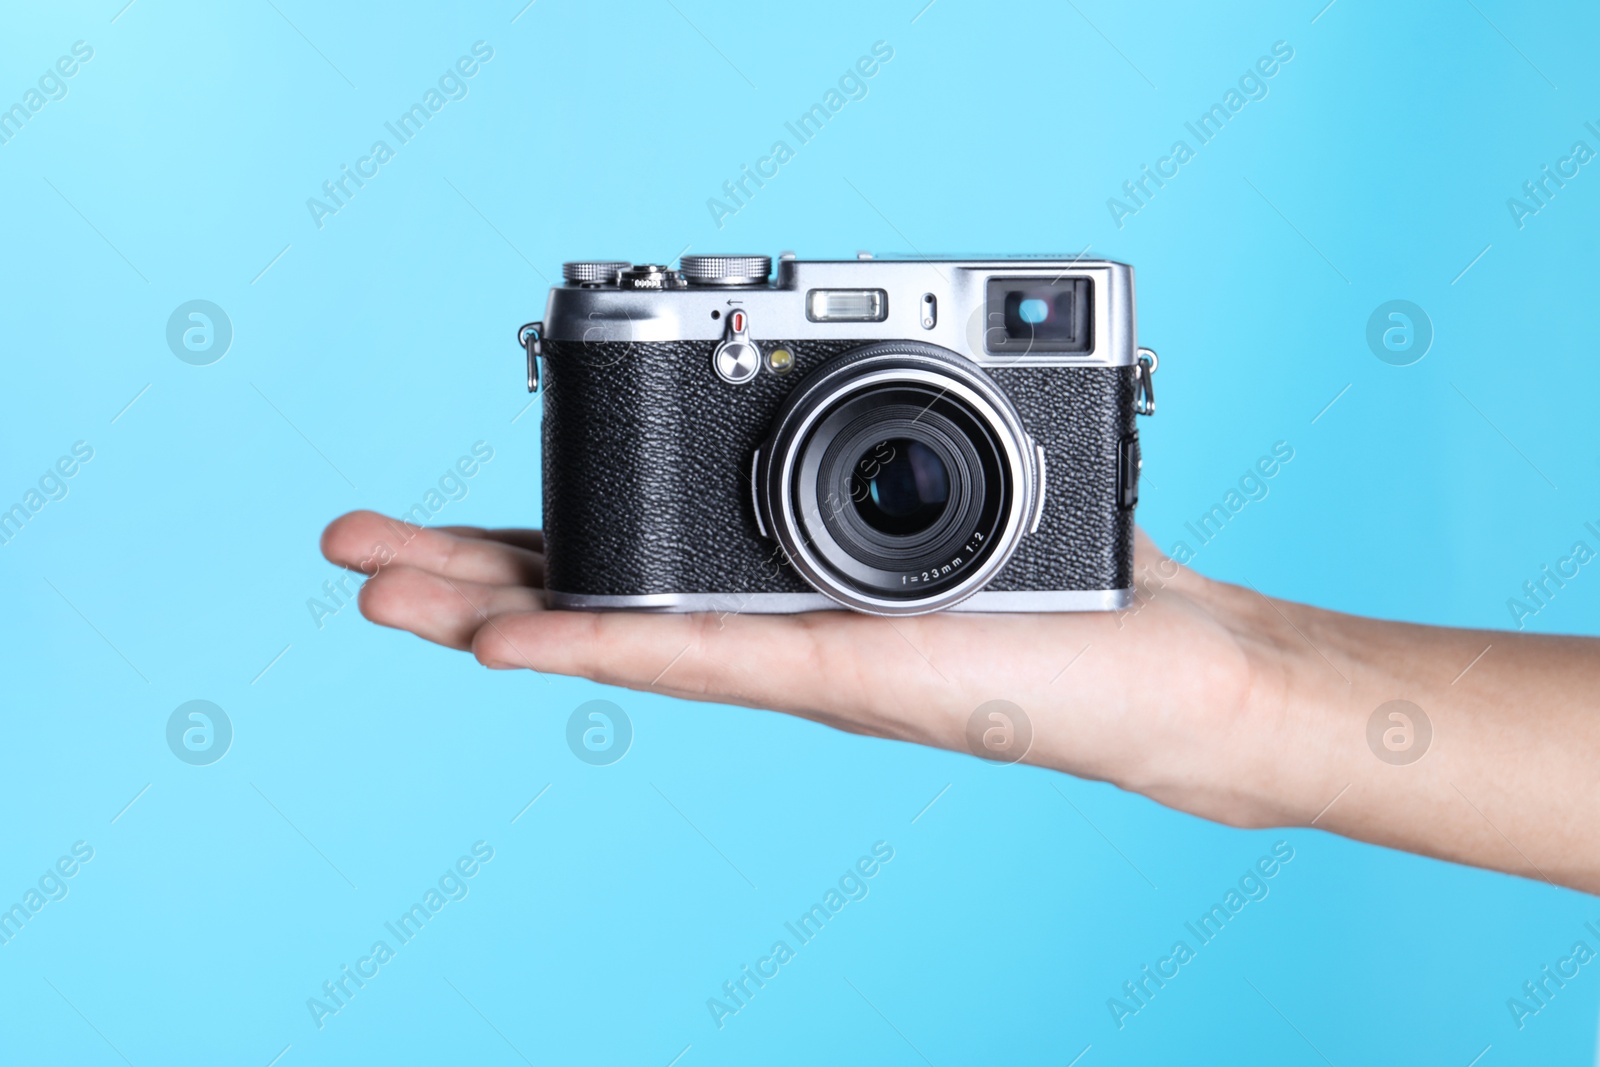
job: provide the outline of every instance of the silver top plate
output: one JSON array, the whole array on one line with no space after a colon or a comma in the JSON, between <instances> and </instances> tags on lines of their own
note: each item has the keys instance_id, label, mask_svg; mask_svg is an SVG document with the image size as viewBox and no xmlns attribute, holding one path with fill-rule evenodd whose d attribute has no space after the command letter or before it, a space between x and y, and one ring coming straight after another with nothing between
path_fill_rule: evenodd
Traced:
<instances>
[{"instance_id":1,"label":"silver top plate","mask_svg":"<svg viewBox=\"0 0 1600 1067\"><path fill-rule=\"evenodd\" d=\"M544 321L547 340L639 343L687 340L718 341L726 337L726 315L736 308L747 312L752 340L921 340L967 356L982 366L1131 366L1137 359L1132 268L1124 263L1055 258L780 260L776 280L768 286L703 286L647 291L565 286L551 288ZM994 277L1052 281L1076 276L1093 280L1093 348L1083 353L989 354L983 342L985 330L1000 312L986 308L986 282ZM878 322L814 322L806 314L806 293L813 289L881 289L887 294L887 316Z\"/></svg>"}]
</instances>

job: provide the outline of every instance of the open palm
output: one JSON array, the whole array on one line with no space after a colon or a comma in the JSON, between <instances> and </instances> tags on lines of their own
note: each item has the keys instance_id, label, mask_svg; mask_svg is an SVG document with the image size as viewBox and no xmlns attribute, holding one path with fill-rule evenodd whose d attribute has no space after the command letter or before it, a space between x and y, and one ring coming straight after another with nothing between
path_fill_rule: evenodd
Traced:
<instances>
[{"instance_id":1,"label":"open palm","mask_svg":"<svg viewBox=\"0 0 1600 1067\"><path fill-rule=\"evenodd\" d=\"M1226 778L1227 739L1243 728L1253 674L1247 650L1230 621L1252 594L1212 582L1165 559L1141 533L1135 561L1142 572L1161 563L1161 588L1147 592L1133 612L1080 614L943 613L903 618L872 617L841 610L790 615L594 613L545 609L540 531L418 527L362 510L336 519L323 535L323 552L332 562L371 575L361 591L360 609L371 620L474 655L487 667L533 669L679 697L782 711L845 730L958 750L974 748L968 727L975 711L992 700L1015 704L1032 734L1025 761L1123 785L1211 817L1240 821L1227 790L1196 783L1193 760L1209 761L1205 779Z\"/></svg>"}]
</instances>

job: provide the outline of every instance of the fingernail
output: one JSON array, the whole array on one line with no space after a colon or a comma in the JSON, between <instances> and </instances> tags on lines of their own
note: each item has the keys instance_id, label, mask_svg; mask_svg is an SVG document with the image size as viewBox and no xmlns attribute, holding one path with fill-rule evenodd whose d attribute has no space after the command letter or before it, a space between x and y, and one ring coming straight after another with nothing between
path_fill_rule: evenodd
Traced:
<instances>
[{"instance_id":1,"label":"fingernail","mask_svg":"<svg viewBox=\"0 0 1600 1067\"><path fill-rule=\"evenodd\" d=\"M511 670L520 669L518 665L507 663L493 662L483 664L489 669L496 670Z\"/></svg>"}]
</instances>

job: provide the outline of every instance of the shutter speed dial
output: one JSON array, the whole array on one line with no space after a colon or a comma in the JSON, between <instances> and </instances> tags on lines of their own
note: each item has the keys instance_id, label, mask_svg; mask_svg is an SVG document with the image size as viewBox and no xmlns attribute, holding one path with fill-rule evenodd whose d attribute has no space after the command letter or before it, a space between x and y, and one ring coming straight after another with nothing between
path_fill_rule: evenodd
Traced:
<instances>
[{"instance_id":1,"label":"shutter speed dial","mask_svg":"<svg viewBox=\"0 0 1600 1067\"><path fill-rule=\"evenodd\" d=\"M770 257L753 255L685 255L680 258L681 273L691 284L711 286L757 286L766 284L770 273Z\"/></svg>"}]
</instances>

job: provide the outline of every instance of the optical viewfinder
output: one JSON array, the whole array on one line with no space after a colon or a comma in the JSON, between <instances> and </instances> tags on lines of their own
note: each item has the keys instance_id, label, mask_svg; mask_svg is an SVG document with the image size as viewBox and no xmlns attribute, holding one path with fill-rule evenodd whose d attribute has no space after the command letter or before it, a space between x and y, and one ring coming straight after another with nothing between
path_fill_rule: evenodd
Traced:
<instances>
[{"instance_id":1,"label":"optical viewfinder","mask_svg":"<svg viewBox=\"0 0 1600 1067\"><path fill-rule=\"evenodd\" d=\"M987 284L985 345L990 354L1021 355L1031 353L1085 353L1092 350L1092 281L1087 278L1036 279L1020 278L991 278Z\"/></svg>"}]
</instances>

